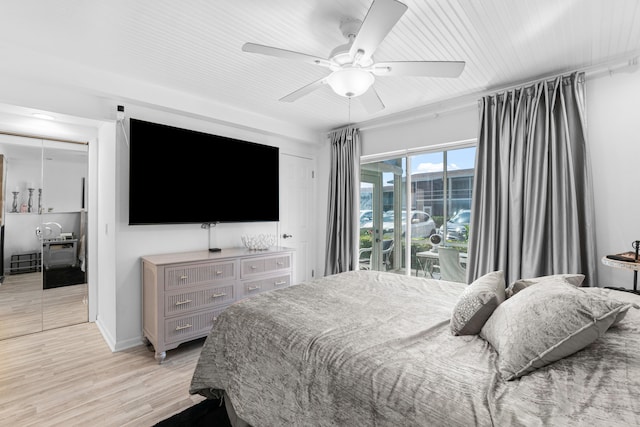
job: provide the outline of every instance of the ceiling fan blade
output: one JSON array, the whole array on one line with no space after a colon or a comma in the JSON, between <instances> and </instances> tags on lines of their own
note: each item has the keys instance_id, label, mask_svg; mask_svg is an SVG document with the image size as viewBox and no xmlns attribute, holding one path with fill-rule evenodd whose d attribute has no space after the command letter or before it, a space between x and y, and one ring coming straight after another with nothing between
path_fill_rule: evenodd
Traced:
<instances>
[{"instance_id":1,"label":"ceiling fan blade","mask_svg":"<svg viewBox=\"0 0 640 427\"><path fill-rule=\"evenodd\" d=\"M271 56L288 59L306 62L315 65L319 65L329 67L330 63L327 59L322 58L298 52L252 43L246 43L241 47L244 52L256 53Z\"/></svg>"},{"instance_id":2,"label":"ceiling fan blade","mask_svg":"<svg viewBox=\"0 0 640 427\"><path fill-rule=\"evenodd\" d=\"M371 71L378 76L414 76L437 77L458 77L462 72L465 66L465 61L400 61L396 62L380 62L375 64L371 67Z\"/></svg>"},{"instance_id":3,"label":"ceiling fan blade","mask_svg":"<svg viewBox=\"0 0 640 427\"><path fill-rule=\"evenodd\" d=\"M385 107L376 90L371 86L364 94L359 96L358 98L365 109L369 113L375 113L384 109Z\"/></svg>"},{"instance_id":4,"label":"ceiling fan blade","mask_svg":"<svg viewBox=\"0 0 640 427\"><path fill-rule=\"evenodd\" d=\"M323 79L318 80L299 89L291 93L280 99L280 101L287 102L292 102L314 91L319 88L326 83L326 78L321 78Z\"/></svg>"},{"instance_id":5,"label":"ceiling fan blade","mask_svg":"<svg viewBox=\"0 0 640 427\"><path fill-rule=\"evenodd\" d=\"M407 5L395 0L374 0L360 28L350 49L350 54L351 58L356 58L359 51L363 52L359 59L362 62L369 59L380 44L407 9Z\"/></svg>"}]
</instances>

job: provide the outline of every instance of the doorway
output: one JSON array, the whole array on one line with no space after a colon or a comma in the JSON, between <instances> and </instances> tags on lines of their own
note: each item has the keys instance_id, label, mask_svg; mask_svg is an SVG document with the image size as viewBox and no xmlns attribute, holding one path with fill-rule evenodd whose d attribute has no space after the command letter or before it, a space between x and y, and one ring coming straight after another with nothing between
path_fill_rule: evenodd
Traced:
<instances>
[{"instance_id":1,"label":"doorway","mask_svg":"<svg viewBox=\"0 0 640 427\"><path fill-rule=\"evenodd\" d=\"M5 203L2 208L1 221L2 282L0 286L0 322L4 325L0 332L0 340L13 337L88 321L88 293L86 255L87 239L86 180L88 168L88 145L12 135L0 135L0 154L2 166L2 189Z\"/></svg>"},{"instance_id":2,"label":"doorway","mask_svg":"<svg viewBox=\"0 0 640 427\"><path fill-rule=\"evenodd\" d=\"M402 191L401 187L403 172L402 165L393 164L389 162L377 162L379 163L365 164L361 165L360 209L359 268L380 271L397 270L400 266L402 242L402 226L398 223L401 219L401 215L395 215L402 200ZM391 192L385 190L385 186L391 188Z\"/></svg>"}]
</instances>

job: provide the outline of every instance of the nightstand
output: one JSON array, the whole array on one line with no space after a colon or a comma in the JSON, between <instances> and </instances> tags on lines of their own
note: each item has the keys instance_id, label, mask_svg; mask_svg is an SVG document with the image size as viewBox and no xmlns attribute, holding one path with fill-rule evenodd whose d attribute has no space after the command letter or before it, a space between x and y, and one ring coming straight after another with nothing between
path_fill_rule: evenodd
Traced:
<instances>
[{"instance_id":1,"label":"nightstand","mask_svg":"<svg viewBox=\"0 0 640 427\"><path fill-rule=\"evenodd\" d=\"M617 290L634 293L640 295L640 291L637 288L637 274L640 269L640 262L621 261L608 258L605 256L601 258L601 262L605 265L610 267L619 268L630 270L634 272L634 276L633 289L630 289L618 287L606 287L604 288Z\"/></svg>"}]
</instances>

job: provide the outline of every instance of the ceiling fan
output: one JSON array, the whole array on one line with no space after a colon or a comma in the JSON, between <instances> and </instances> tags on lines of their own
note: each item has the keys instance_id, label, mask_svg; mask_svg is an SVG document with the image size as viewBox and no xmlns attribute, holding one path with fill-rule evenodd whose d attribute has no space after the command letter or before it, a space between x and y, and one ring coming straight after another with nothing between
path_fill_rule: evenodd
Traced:
<instances>
[{"instance_id":1,"label":"ceiling fan","mask_svg":"<svg viewBox=\"0 0 640 427\"><path fill-rule=\"evenodd\" d=\"M299 61L327 68L333 71L328 76L311 83L283 97L279 101L292 102L327 84L339 95L350 98L358 96L367 111L373 113L386 108L372 84L377 76L415 76L438 77L458 77L464 69L465 61L408 61L374 62L373 53L408 8L405 4L395 0L374 0L363 21L352 19L341 21L340 29L349 42L335 48L326 59L312 55L253 43L245 43L242 47L243 51Z\"/></svg>"}]
</instances>

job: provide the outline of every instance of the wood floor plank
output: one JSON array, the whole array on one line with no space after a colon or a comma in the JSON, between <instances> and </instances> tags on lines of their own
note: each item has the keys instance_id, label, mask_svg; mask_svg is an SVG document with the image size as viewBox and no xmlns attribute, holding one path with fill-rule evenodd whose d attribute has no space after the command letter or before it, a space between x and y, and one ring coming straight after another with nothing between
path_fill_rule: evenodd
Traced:
<instances>
[{"instance_id":1,"label":"wood floor plank","mask_svg":"<svg viewBox=\"0 0 640 427\"><path fill-rule=\"evenodd\" d=\"M0 425L21 426L131 426L139 427L150 426L203 400L202 396L192 396L187 394L192 374L202 347L203 339L184 344L177 349L169 351L163 365L157 364L153 352L144 346L112 353L94 323L83 323L0 341Z\"/></svg>"}]
</instances>

